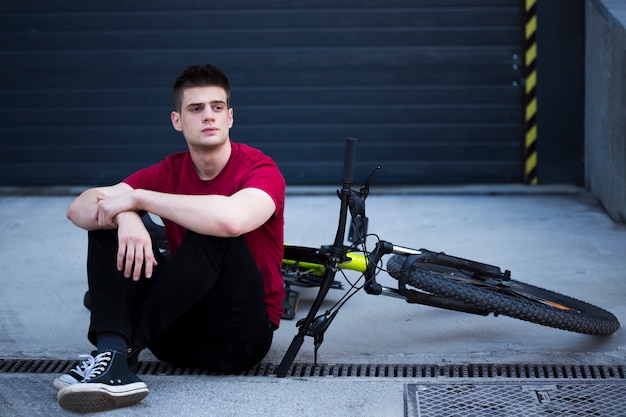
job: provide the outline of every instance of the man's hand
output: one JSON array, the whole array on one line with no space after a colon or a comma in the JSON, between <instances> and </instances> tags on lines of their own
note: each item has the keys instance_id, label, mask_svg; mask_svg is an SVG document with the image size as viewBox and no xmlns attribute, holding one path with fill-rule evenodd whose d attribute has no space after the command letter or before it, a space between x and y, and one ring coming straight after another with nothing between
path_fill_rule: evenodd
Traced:
<instances>
[{"instance_id":1,"label":"man's hand","mask_svg":"<svg viewBox=\"0 0 626 417\"><path fill-rule=\"evenodd\" d=\"M116 222L116 216L122 212L135 211L136 202L134 198L134 192L132 191L110 196L105 195L97 196L97 202L92 218L93 221L103 228L115 228L118 226Z\"/></svg>"},{"instance_id":2,"label":"man's hand","mask_svg":"<svg viewBox=\"0 0 626 417\"><path fill-rule=\"evenodd\" d=\"M125 277L138 281L143 270L146 278L151 278L153 269L157 264L153 251L151 238L139 215L131 211L126 211L118 214L115 218L118 230L118 240L117 267L118 271L123 271Z\"/></svg>"}]
</instances>

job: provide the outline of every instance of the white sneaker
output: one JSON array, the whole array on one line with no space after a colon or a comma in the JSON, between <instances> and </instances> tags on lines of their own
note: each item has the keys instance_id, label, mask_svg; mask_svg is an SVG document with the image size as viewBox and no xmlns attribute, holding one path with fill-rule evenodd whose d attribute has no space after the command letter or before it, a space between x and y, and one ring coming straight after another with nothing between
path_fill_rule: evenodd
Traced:
<instances>
[{"instance_id":1,"label":"white sneaker","mask_svg":"<svg viewBox=\"0 0 626 417\"><path fill-rule=\"evenodd\" d=\"M66 374L64 374L56 378L53 382L53 386L57 391L69 385L72 385L80 382L84 380L85 376L89 374L93 368L96 362L94 357L99 353L95 351L90 355L80 355L79 358L84 358L84 360Z\"/></svg>"},{"instance_id":2,"label":"white sneaker","mask_svg":"<svg viewBox=\"0 0 626 417\"><path fill-rule=\"evenodd\" d=\"M69 411L80 413L90 413L108 410L133 405L143 400L149 393L147 386L140 378L129 370L126 356L118 352L112 351L106 351L94 357L95 362L81 382L68 385L57 392L57 401L62 408Z\"/></svg>"}]
</instances>

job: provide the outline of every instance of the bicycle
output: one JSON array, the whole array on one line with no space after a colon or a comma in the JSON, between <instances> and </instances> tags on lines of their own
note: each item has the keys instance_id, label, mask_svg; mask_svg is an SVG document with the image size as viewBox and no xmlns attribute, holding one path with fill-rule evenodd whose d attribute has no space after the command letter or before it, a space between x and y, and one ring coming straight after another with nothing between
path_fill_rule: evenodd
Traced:
<instances>
[{"instance_id":1,"label":"bicycle","mask_svg":"<svg viewBox=\"0 0 626 417\"><path fill-rule=\"evenodd\" d=\"M365 203L373 176L380 167L375 168L358 192L352 189L357 139L347 137L343 165L342 188L336 192L341 201L337 231L333 244L318 248L284 245L283 274L286 287L286 318L291 318L296 314L298 294L290 286L320 287L307 316L296 323L298 330L275 373L277 377L285 377L307 336L313 337L315 362L326 331L342 306L362 288L367 294L397 297L409 302L485 316L490 314L506 316L564 330L597 336L612 335L620 326L618 319L611 313L597 306L545 289L511 279L511 272L499 267L424 249L415 250L378 239L372 251L367 250L367 219L365 213ZM335 280L337 272L346 270L361 272L360 277L352 282L348 291L333 307L318 315L321 306L331 288L342 288L342 282ZM375 278L383 270L398 281L398 288L384 287ZM352 245L344 245L348 213L350 217L348 240ZM382 258L389 254L385 269Z\"/></svg>"}]
</instances>

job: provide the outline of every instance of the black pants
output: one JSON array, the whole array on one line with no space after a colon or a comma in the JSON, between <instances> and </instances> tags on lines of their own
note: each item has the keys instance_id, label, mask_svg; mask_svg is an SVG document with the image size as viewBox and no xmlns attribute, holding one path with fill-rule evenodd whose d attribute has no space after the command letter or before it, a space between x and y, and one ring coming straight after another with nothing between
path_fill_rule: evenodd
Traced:
<instances>
[{"instance_id":1,"label":"black pants","mask_svg":"<svg viewBox=\"0 0 626 417\"><path fill-rule=\"evenodd\" d=\"M117 332L125 337L130 347L142 349L148 347L157 358L178 366L201 367L217 371L237 371L250 368L262 360L270 348L273 333L265 307L263 280L244 237L218 238L188 231L180 247L168 262L161 255L152 278L133 281L115 269L118 243L116 230L89 231L88 268L88 279L91 302L91 320L88 337L96 345L97 332Z\"/></svg>"}]
</instances>

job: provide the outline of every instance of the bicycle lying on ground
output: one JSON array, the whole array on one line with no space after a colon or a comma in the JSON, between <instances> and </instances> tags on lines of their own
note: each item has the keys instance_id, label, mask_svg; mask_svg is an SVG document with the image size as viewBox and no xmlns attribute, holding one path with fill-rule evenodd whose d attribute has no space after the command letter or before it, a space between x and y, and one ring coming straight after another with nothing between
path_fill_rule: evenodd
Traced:
<instances>
[{"instance_id":1,"label":"bicycle lying on ground","mask_svg":"<svg viewBox=\"0 0 626 417\"><path fill-rule=\"evenodd\" d=\"M379 166L370 175L359 191L351 189L356 152L356 138L347 138L344 159L342 187L337 193L341 201L337 232L333 244L316 248L284 245L283 271L287 292L287 307L294 307L298 295L289 287L293 285L306 287L319 286L317 295L305 318L297 322L298 330L275 373L279 377L286 376L307 335L313 338L317 363L317 352L323 341L325 332L345 302L362 288L367 294L397 297L409 302L480 315L504 315L542 325L595 336L608 336L620 328L620 323L612 313L583 301L511 279L511 272L498 267L423 249L415 250L378 239L372 251L367 251L367 218L365 214L365 200L369 193L370 183ZM346 293L333 307L318 315L319 310L329 290L343 286L335 278L337 273L346 270L361 272L360 278L350 281L350 287ZM376 277L383 270L398 281L397 288L384 287L377 282ZM347 247L344 243L348 213L351 219L348 240L353 243ZM385 255L390 255L384 269L382 260ZM295 312L295 308L286 313L290 318Z\"/></svg>"},{"instance_id":2,"label":"bicycle lying on ground","mask_svg":"<svg viewBox=\"0 0 626 417\"><path fill-rule=\"evenodd\" d=\"M353 174L356 152L356 138L347 138L344 158L342 188L337 193L341 201L337 231L333 244L318 248L284 245L283 273L286 289L285 318L289 319L295 317L298 295L290 286L320 287L307 316L296 323L298 330L275 373L279 377L285 378L307 335L313 338L316 364L318 350L324 339L324 334L342 306L362 288L367 294L397 297L408 302L486 316L493 313L565 330L597 336L608 336L620 328L620 323L612 313L588 303L554 292L511 279L511 272L494 266L423 249L413 249L396 245L367 234L367 218L365 214L365 201L369 193L370 183L379 165L369 176L358 192L352 189ZM318 315L321 306L331 288L343 288L342 282L335 280L337 273L348 270L360 272L360 278L345 281L350 283L349 289L332 308ZM167 242L163 228L144 216L144 221L156 245L166 252ZM384 287L376 281L377 275L384 271L397 280L397 288ZM368 251L366 242L368 236L378 239L372 251ZM353 243L347 247L344 243L349 213L350 217L348 240ZM383 259L387 254L388 258L384 268Z\"/></svg>"}]
</instances>

